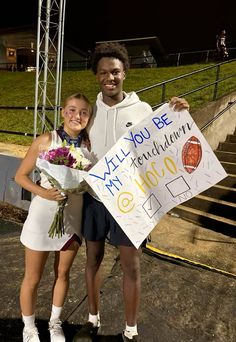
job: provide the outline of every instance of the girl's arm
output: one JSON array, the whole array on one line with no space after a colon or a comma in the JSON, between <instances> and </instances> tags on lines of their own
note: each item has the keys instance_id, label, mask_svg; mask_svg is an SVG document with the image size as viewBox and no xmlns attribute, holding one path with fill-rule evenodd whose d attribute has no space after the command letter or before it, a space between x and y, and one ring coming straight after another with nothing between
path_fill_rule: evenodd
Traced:
<instances>
[{"instance_id":1,"label":"girl's arm","mask_svg":"<svg viewBox=\"0 0 236 342\"><path fill-rule=\"evenodd\" d=\"M45 133L34 140L16 172L15 179L16 183L23 187L25 189L48 200L54 200L59 201L64 199L64 195L61 195L61 193L56 187L47 189L33 182L29 176L31 172L35 169L36 165L36 161L39 155L39 153L45 150L50 146L51 138L51 133Z\"/></svg>"}]
</instances>

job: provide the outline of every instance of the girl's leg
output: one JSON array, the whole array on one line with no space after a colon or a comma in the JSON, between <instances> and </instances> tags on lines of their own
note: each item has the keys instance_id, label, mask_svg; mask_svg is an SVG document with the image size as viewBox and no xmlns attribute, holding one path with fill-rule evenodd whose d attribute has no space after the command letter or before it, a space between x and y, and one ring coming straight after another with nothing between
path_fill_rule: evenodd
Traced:
<instances>
[{"instance_id":1,"label":"girl's leg","mask_svg":"<svg viewBox=\"0 0 236 342\"><path fill-rule=\"evenodd\" d=\"M63 330L61 326L61 322L60 317L62 309L69 287L69 275L71 267L78 250L79 246L77 242L73 242L69 248L65 251L55 252L54 270L55 276L52 295L52 308L51 315L49 323L49 327L50 335L51 342L65 342L65 338Z\"/></svg>"},{"instance_id":2,"label":"girl's leg","mask_svg":"<svg viewBox=\"0 0 236 342\"><path fill-rule=\"evenodd\" d=\"M35 313L35 309L37 294L38 287L44 268L49 252L34 251L30 249L26 248L25 251L25 272L23 281L21 286L20 295L20 303L22 314L25 316L31 316Z\"/></svg>"},{"instance_id":3,"label":"girl's leg","mask_svg":"<svg viewBox=\"0 0 236 342\"><path fill-rule=\"evenodd\" d=\"M27 248L25 250L25 273L20 292L20 303L22 314L22 319L24 323L23 336L23 342L30 341L40 342L38 335L38 331L35 325L35 310L37 295L38 286L41 278L46 261L48 256L48 252L33 251Z\"/></svg>"},{"instance_id":4,"label":"girl's leg","mask_svg":"<svg viewBox=\"0 0 236 342\"><path fill-rule=\"evenodd\" d=\"M55 307L62 307L64 303L68 291L69 285L69 275L71 267L78 250L79 246L77 242L73 242L70 246L68 250L65 251L55 252L54 271L55 277L53 286L52 297L52 302Z\"/></svg>"}]
</instances>

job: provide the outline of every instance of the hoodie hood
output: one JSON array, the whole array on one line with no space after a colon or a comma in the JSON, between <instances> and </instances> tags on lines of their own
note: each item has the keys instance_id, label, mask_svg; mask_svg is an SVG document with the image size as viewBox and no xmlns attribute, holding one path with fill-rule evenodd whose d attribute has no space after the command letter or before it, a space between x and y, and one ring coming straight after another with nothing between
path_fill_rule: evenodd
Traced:
<instances>
[{"instance_id":1,"label":"hoodie hood","mask_svg":"<svg viewBox=\"0 0 236 342\"><path fill-rule=\"evenodd\" d=\"M101 91L97 97L96 104L94 108L94 112L88 129L91 142L91 148L98 160L106 154L106 153L127 130L127 129L136 124L152 112L152 108L146 103L141 101L135 92L127 93L124 92L124 100L111 107L103 102Z\"/></svg>"},{"instance_id":2,"label":"hoodie hood","mask_svg":"<svg viewBox=\"0 0 236 342\"><path fill-rule=\"evenodd\" d=\"M139 102L140 104L140 100L138 96L135 92L127 93L123 92L124 96L124 100L119 103L111 107L107 105L103 102L103 97L101 92L97 95L97 99L96 104L99 106L103 106L108 109L111 108L124 108L131 105L135 105L134 104Z\"/></svg>"}]
</instances>

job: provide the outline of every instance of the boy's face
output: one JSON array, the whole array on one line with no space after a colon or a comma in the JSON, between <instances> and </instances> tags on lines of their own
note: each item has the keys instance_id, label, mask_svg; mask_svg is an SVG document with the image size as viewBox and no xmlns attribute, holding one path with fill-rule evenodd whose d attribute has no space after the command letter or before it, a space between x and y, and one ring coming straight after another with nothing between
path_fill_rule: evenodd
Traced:
<instances>
[{"instance_id":1,"label":"boy's face","mask_svg":"<svg viewBox=\"0 0 236 342\"><path fill-rule=\"evenodd\" d=\"M96 77L102 93L103 94L103 98L118 98L122 96L122 100L123 98L123 82L125 78L125 72L123 64L120 60L112 57L102 57L98 63Z\"/></svg>"}]
</instances>

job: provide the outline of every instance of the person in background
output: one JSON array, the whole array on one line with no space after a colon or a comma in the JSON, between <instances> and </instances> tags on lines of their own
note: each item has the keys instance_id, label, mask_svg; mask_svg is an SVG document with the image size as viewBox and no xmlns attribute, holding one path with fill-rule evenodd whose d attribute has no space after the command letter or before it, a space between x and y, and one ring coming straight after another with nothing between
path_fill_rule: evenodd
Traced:
<instances>
[{"instance_id":1,"label":"person in background","mask_svg":"<svg viewBox=\"0 0 236 342\"><path fill-rule=\"evenodd\" d=\"M85 128L89 121L92 112L92 108L87 98L81 94L74 94L67 98L62 109L63 124L56 130L45 133L35 139L18 169L15 176L15 180L20 186L36 195L32 200L27 218L24 224L20 238L21 243L25 246L25 272L20 292L20 304L24 326L23 333L23 342L40 342L38 331L35 322L35 312L37 296L37 292L44 268L50 251L55 252L54 267L54 282L52 285L52 302L51 315L49 323L50 338L52 342L64 342L65 338L62 327L60 317L69 286L69 273L73 262L82 241L81 230L81 223L83 196L81 195L69 194L67 204L64 211L64 221L65 233L60 237L49 238L48 232L51 225L58 206L58 201L64 200L65 196L57 187L52 187L44 174L42 172L40 184L33 182L30 177L31 172L35 169L37 158L40 152L59 147L66 141L66 145L74 144L75 147L85 147L89 146L88 136Z\"/></svg>"},{"instance_id":2,"label":"person in background","mask_svg":"<svg viewBox=\"0 0 236 342\"><path fill-rule=\"evenodd\" d=\"M140 272L140 260L141 248L137 249L132 243L97 196L93 192L84 194L84 200L82 224L82 232L86 242L87 251L86 274L86 278L89 314L87 323L74 335L73 342L86 341L92 341L94 337L98 332L100 325L99 296L101 283L100 266L104 256L105 240L109 232L110 244L116 245L119 250L120 259L123 275L123 293L126 323L122 335L123 341L137 341L138 336L137 323L141 287ZM135 92L127 93L123 90L123 84L126 77L129 66L129 60L126 48L122 44L109 42L97 45L92 60L92 70L96 76L97 81L100 87L101 91L98 95L92 118L88 127L89 135L91 143L91 151L98 161L102 158L123 134L131 127L139 122L153 111L150 105L141 101ZM189 109L189 105L185 99L175 97L171 99L170 104L176 110Z\"/></svg>"},{"instance_id":3,"label":"person in background","mask_svg":"<svg viewBox=\"0 0 236 342\"><path fill-rule=\"evenodd\" d=\"M219 60L224 60L228 58L228 53L226 45L226 31L224 28L216 37L216 43L217 55Z\"/></svg>"}]
</instances>

